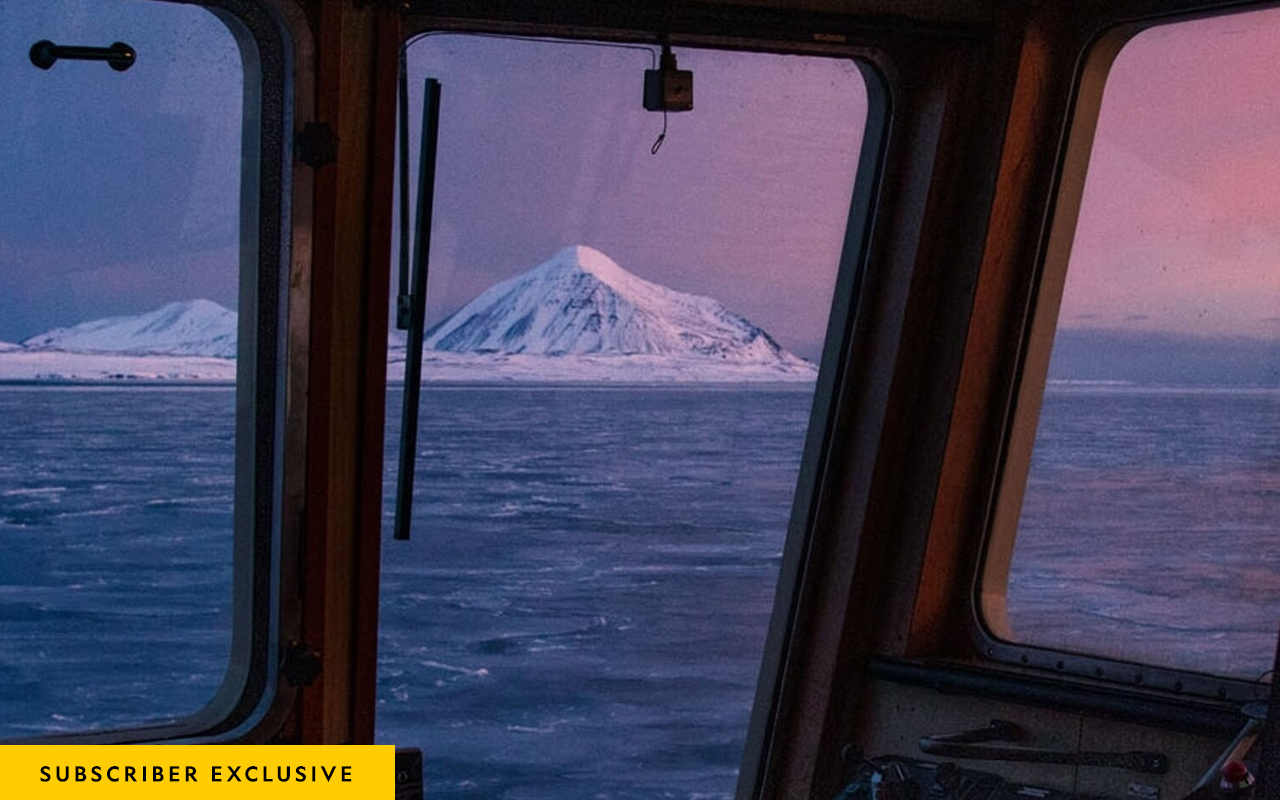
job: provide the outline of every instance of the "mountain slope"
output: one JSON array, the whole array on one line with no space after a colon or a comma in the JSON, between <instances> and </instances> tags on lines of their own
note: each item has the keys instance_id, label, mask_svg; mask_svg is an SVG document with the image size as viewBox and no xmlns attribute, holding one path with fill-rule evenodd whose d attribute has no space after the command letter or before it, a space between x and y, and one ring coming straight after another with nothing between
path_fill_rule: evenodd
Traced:
<instances>
[{"instance_id":1,"label":"mountain slope","mask_svg":"<svg viewBox=\"0 0 1280 800\"><path fill-rule=\"evenodd\" d=\"M234 358L236 353L237 313L211 301L193 300L168 304L156 310L138 315L115 317L91 321L66 328L58 328L26 339L21 343L27 350L49 350L82 353L103 353L137 355L168 355Z\"/></svg>"},{"instance_id":2,"label":"mountain slope","mask_svg":"<svg viewBox=\"0 0 1280 800\"><path fill-rule=\"evenodd\" d=\"M605 364L610 357L646 357L634 363L659 367L668 362L682 362L692 374L699 364L713 371L719 364L737 366L736 373L758 369L771 373L789 373L812 378L814 366L784 350L762 329L730 311L714 299L686 294L643 280L622 268L598 250L581 245L566 248L530 271L490 288L429 331L425 344L429 357L447 361L439 354L507 356L590 357L585 366Z\"/></svg>"}]
</instances>

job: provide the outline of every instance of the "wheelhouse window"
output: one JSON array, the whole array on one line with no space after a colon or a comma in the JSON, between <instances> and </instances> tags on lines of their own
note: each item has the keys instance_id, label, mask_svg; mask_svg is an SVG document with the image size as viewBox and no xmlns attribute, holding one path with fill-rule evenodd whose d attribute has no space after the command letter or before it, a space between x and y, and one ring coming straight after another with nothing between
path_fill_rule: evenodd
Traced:
<instances>
[{"instance_id":1,"label":"wheelhouse window","mask_svg":"<svg viewBox=\"0 0 1280 800\"><path fill-rule=\"evenodd\" d=\"M259 543L270 542L274 496L276 348L281 154L261 146L262 130L280 124L282 76L260 74L259 47L280 49L280 41L260 41L268 15L251 3L228 0L212 10L197 5L135 0L64 0L6 4L0 11L0 118L0 314L0 543L0 739L145 728L152 739L204 730L244 700L267 636L250 626L259 585L271 575ZM85 60L62 46L122 49L135 57L121 61Z\"/></svg>"},{"instance_id":2,"label":"wheelhouse window","mask_svg":"<svg viewBox=\"0 0 1280 800\"><path fill-rule=\"evenodd\" d=\"M1241 681L1269 680L1280 618L1280 428L1280 157L1280 98L1274 93L1280 13L1264 11L1164 25L1140 32L1120 49L1102 90L1075 228L1068 259L1051 256L1045 270L982 588L983 620L999 641ZM1091 672L1141 681L1142 671L1099 664Z\"/></svg>"},{"instance_id":3,"label":"wheelhouse window","mask_svg":"<svg viewBox=\"0 0 1280 800\"><path fill-rule=\"evenodd\" d=\"M437 163L411 541L384 543L376 740L424 749L427 792L439 797L732 797L789 525L800 536L809 495L796 489L815 397L834 295L856 265L843 251L867 115L867 83L853 60L675 48L679 68L694 73L694 110L664 114L642 108L644 71L656 67L657 48L441 34L408 45L412 169L416 177L424 79L441 84ZM386 530L390 532L405 360L404 334L394 332L390 348Z\"/></svg>"}]
</instances>

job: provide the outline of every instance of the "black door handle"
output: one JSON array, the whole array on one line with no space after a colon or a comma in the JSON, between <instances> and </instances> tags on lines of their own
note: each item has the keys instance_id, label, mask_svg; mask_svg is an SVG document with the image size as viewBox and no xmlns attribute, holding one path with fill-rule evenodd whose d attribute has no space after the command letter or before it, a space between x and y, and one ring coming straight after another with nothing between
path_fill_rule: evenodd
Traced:
<instances>
[{"instance_id":1,"label":"black door handle","mask_svg":"<svg viewBox=\"0 0 1280 800\"><path fill-rule=\"evenodd\" d=\"M136 62L136 52L128 43L116 42L108 47L96 47L65 45L58 45L48 40L41 40L33 44L29 52L30 61L40 69L48 70L60 59L105 61L112 69L123 72L129 69Z\"/></svg>"}]
</instances>

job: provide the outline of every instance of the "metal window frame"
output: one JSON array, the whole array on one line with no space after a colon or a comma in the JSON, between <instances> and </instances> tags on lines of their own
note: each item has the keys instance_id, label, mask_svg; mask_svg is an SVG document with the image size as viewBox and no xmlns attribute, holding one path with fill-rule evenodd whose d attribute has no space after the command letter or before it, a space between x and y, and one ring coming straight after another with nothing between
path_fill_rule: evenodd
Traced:
<instances>
[{"instance_id":1,"label":"metal window frame","mask_svg":"<svg viewBox=\"0 0 1280 800\"><path fill-rule=\"evenodd\" d=\"M305 391L306 295L295 278L307 271L309 251L300 235L309 217L308 182L294 175L291 134L296 110L310 100L310 74L297 67L299 56L311 52L301 12L285 0L148 0L198 5L216 15L227 27L241 50L244 80L240 208L241 227L236 405L235 478L233 521L232 632L228 670L211 701L191 715L171 720L105 729L6 739L3 743L105 744L176 741L193 743L260 740L274 731L292 700L293 690L279 685L279 654L298 626L292 615L283 614L297 578L284 568L286 553L295 552L301 535L298 521L284 512L300 504L305 442L305 408L299 388Z\"/></svg>"},{"instance_id":2,"label":"metal window frame","mask_svg":"<svg viewBox=\"0 0 1280 800\"><path fill-rule=\"evenodd\" d=\"M1061 301L1105 86L1116 58L1127 43L1146 30L1172 24L1267 9L1276 3L1223 3L1220 8L1201 2L1188 2L1183 10L1146 10L1146 2L1120 9L1084 36L1072 89L1072 103L1059 147L1057 170L1028 307L1018 345L1016 371L1007 405L996 474L987 507L985 536L972 583L969 623L971 639L983 657L997 662L1165 695L1171 700L1199 698L1241 704L1257 700L1269 690L1254 681L1021 643L1011 639L1002 621L1008 577L1035 440Z\"/></svg>"},{"instance_id":3,"label":"metal window frame","mask_svg":"<svg viewBox=\"0 0 1280 800\"><path fill-rule=\"evenodd\" d=\"M788 677L787 654L795 650L802 626L799 619L802 587L818 532L819 500L830 479L832 453L840 448L836 441L836 409L841 405L840 390L846 384L850 370L850 345L862 295L883 173L885 148L891 133L893 114L892 84L876 62L864 57L853 57L861 71L868 98L867 115L825 339L779 571L774 601L742 759L736 796L745 799L763 795L770 754L775 750L784 685Z\"/></svg>"},{"instance_id":4,"label":"metal window frame","mask_svg":"<svg viewBox=\"0 0 1280 800\"><path fill-rule=\"evenodd\" d=\"M868 109L820 360L771 613L743 749L736 792L737 798L754 798L763 793L787 676L787 661L800 633L798 619L805 574L816 567L810 563L814 540L821 535L817 523L819 505L836 446L833 442L839 396L847 380L850 347L862 294L881 186L885 148L891 135L894 80L885 52L876 45L876 39L896 36L896 27L873 22L860 32L865 38L836 33L828 37L811 35L812 26L826 24L840 30L850 28L847 19L818 15L795 22L801 16L793 13L763 24L738 26L720 20L673 22L669 16L651 18L638 6L626 21L652 31L669 29L672 47L823 57L852 61L859 70L867 95ZM596 27L601 21L589 14L579 21L568 17L560 25L539 21L501 23L464 17L435 16L428 24L408 25L401 31L404 43L429 34L500 34L514 38L555 38L658 46L654 34L621 26L619 16L609 15L609 28ZM954 37L954 30L944 28L930 32L944 39ZM450 9L440 2L434 10L437 15L447 14ZM749 32L727 36L724 31L741 28Z\"/></svg>"}]
</instances>

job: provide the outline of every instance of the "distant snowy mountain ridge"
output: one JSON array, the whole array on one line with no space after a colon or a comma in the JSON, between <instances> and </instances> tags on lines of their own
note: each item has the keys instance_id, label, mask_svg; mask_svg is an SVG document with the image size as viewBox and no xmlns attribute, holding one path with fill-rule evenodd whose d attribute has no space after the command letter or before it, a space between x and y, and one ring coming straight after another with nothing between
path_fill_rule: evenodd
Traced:
<instances>
[{"instance_id":1,"label":"distant snowy mountain ridge","mask_svg":"<svg viewBox=\"0 0 1280 800\"><path fill-rule=\"evenodd\" d=\"M199 299L190 301L170 303L156 310L138 315L114 317L91 321L65 328L57 328L24 340L21 346L29 350L47 350L80 353L102 353L136 355L168 355L234 358L236 354L237 314L212 301Z\"/></svg>"},{"instance_id":2,"label":"distant snowy mountain ridge","mask_svg":"<svg viewBox=\"0 0 1280 800\"><path fill-rule=\"evenodd\" d=\"M590 357L595 364L609 357L644 356L646 361L660 364L664 358L713 368L720 363L812 377L815 367L781 348L765 331L711 298L682 293L637 277L594 248L581 245L566 248L527 272L491 287L428 332L424 349L442 353L507 356Z\"/></svg>"},{"instance_id":3,"label":"distant snowy mountain ridge","mask_svg":"<svg viewBox=\"0 0 1280 800\"><path fill-rule=\"evenodd\" d=\"M428 382L699 383L812 382L817 367L780 347L764 330L710 298L687 294L641 279L592 247L570 246L525 273L491 287L430 330L424 342L424 377ZM147 313L96 320L35 335L16 345L0 342L0 380L235 380L237 313L205 299L171 303ZM390 332L388 377L393 382L403 379L404 333Z\"/></svg>"}]
</instances>

